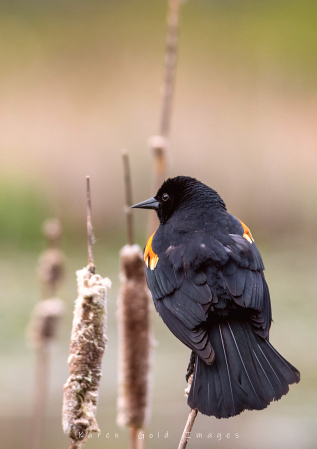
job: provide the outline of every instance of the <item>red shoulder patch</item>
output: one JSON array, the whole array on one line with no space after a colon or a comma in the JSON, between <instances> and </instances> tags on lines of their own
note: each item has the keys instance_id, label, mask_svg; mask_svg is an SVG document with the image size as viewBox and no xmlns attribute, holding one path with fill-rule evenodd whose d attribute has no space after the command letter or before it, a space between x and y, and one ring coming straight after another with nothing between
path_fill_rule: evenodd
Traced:
<instances>
[{"instance_id":1,"label":"red shoulder patch","mask_svg":"<svg viewBox=\"0 0 317 449\"><path fill-rule=\"evenodd\" d=\"M249 243L253 243L254 241L250 230L241 220L236 217L239 221L243 228L244 232L243 236Z\"/></svg>"},{"instance_id":2,"label":"red shoulder patch","mask_svg":"<svg viewBox=\"0 0 317 449\"><path fill-rule=\"evenodd\" d=\"M144 259L146 266L152 270L154 270L157 265L159 258L154 252L152 248L152 241L155 234L155 232L154 232L149 239L146 245L144 252Z\"/></svg>"}]
</instances>

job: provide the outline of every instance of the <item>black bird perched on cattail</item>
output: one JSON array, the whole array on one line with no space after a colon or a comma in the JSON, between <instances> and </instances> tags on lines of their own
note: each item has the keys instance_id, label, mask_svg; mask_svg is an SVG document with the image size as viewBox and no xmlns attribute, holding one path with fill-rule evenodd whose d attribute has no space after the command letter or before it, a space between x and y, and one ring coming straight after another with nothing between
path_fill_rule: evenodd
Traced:
<instances>
[{"instance_id":1,"label":"black bird perched on cattail","mask_svg":"<svg viewBox=\"0 0 317 449\"><path fill-rule=\"evenodd\" d=\"M156 309L167 326L176 337L192 350L193 369L189 368L189 372L194 374L188 400L188 405L206 415L224 418L235 416L245 410L260 410L266 408L272 400L278 400L289 391L289 384L298 383L300 379L300 372L281 356L269 342L269 332L272 320L269 290L263 274L264 267L261 256L247 226L238 219L227 212L225 204L217 192L193 178L180 176L165 181L154 197L138 204L133 208L154 209L157 213L160 223L158 230L149 238L144 250L147 282L153 297Z\"/></svg>"}]
</instances>

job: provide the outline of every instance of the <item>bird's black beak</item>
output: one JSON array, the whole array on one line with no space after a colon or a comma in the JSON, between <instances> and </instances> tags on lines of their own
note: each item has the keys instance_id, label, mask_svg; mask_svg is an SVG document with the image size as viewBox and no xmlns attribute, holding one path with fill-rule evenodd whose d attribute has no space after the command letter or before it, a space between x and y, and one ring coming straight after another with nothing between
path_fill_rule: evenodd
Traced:
<instances>
[{"instance_id":1,"label":"bird's black beak","mask_svg":"<svg viewBox=\"0 0 317 449\"><path fill-rule=\"evenodd\" d=\"M150 209L158 210L160 204L159 201L156 200L155 197L153 197L149 199L139 203L132 206L131 207L131 208L135 208Z\"/></svg>"}]
</instances>

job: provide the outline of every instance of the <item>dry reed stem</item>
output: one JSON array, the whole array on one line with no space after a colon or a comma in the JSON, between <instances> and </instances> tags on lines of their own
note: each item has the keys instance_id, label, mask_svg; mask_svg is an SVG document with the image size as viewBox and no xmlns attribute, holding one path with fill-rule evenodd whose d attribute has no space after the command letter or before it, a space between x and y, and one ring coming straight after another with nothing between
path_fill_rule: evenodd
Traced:
<instances>
[{"instance_id":1,"label":"dry reed stem","mask_svg":"<svg viewBox=\"0 0 317 449\"><path fill-rule=\"evenodd\" d=\"M162 89L162 102L160 115L159 136L152 136L149 140L149 144L154 156L154 169L152 191L156 192L163 182L166 176L168 162L168 149L171 124L172 105L174 92L178 48L179 20L179 16L181 0L168 0L167 29L165 58L163 84ZM148 235L152 235L157 227L157 218L155 212L151 211L149 213Z\"/></svg>"},{"instance_id":2,"label":"dry reed stem","mask_svg":"<svg viewBox=\"0 0 317 449\"><path fill-rule=\"evenodd\" d=\"M107 342L106 332L107 310L107 288L111 288L111 281L96 274L93 256L93 232L91 212L90 176L86 176L87 218L88 252L88 266L76 272L77 278L78 297L75 302L74 314L70 346L70 354L68 360L70 375L64 387L62 420L64 432L71 438L70 447L74 449L82 447L92 432L100 432L96 419L100 380L102 373L102 360Z\"/></svg>"},{"instance_id":3,"label":"dry reed stem","mask_svg":"<svg viewBox=\"0 0 317 449\"><path fill-rule=\"evenodd\" d=\"M177 59L178 43L179 21L179 13L181 0L168 0L167 30L165 60L165 69L163 85L162 100L162 105L160 123L160 136L168 137L170 132L171 119L172 103L174 91L175 77Z\"/></svg>"},{"instance_id":4,"label":"dry reed stem","mask_svg":"<svg viewBox=\"0 0 317 449\"><path fill-rule=\"evenodd\" d=\"M77 448L82 447L91 432L100 432L96 419L99 386L102 368L102 358L107 344L106 329L106 293L111 284L108 278L104 279L97 274L91 273L89 265L82 270L77 271L78 297L75 302L75 306L73 323L70 346L70 354L68 360L70 376L64 386L63 409L63 430L70 437Z\"/></svg>"},{"instance_id":5,"label":"dry reed stem","mask_svg":"<svg viewBox=\"0 0 317 449\"><path fill-rule=\"evenodd\" d=\"M129 430L129 449L143 449L144 445L144 441L142 437L142 439L137 438L140 432L142 430L134 427L130 427Z\"/></svg>"},{"instance_id":6,"label":"dry reed stem","mask_svg":"<svg viewBox=\"0 0 317 449\"><path fill-rule=\"evenodd\" d=\"M149 416L149 400L151 380L152 354L153 339L151 328L149 293L146 282L144 264L142 253L138 245L127 245L120 251L121 271L120 277L121 283L118 301L118 313L117 311L119 334L119 381L118 414L117 423L131 428L131 434L135 433L133 429L141 429Z\"/></svg>"},{"instance_id":7,"label":"dry reed stem","mask_svg":"<svg viewBox=\"0 0 317 449\"><path fill-rule=\"evenodd\" d=\"M191 409L180 441L178 448L179 449L185 449L187 445L194 422L198 413L198 409Z\"/></svg>"},{"instance_id":8,"label":"dry reed stem","mask_svg":"<svg viewBox=\"0 0 317 449\"><path fill-rule=\"evenodd\" d=\"M184 449L187 445L190 434L191 431L196 417L198 413L198 409L191 409L190 413L185 426L179 445L178 449ZM185 397L188 397L192 383L193 379L193 373L189 376L187 388L185 390Z\"/></svg>"},{"instance_id":9,"label":"dry reed stem","mask_svg":"<svg viewBox=\"0 0 317 449\"><path fill-rule=\"evenodd\" d=\"M121 270L121 287L118 305L119 341L119 384L118 407L118 424L129 427L129 449L142 449L144 441L138 438L139 433L148 414L149 406L149 382L151 363L151 338L149 302L149 297L145 277L145 269L140 249L137 245L133 245L134 241L133 217L131 208L132 202L132 192L128 151L123 150L122 155L123 159L125 194L125 210L127 221L128 244L120 252Z\"/></svg>"},{"instance_id":10,"label":"dry reed stem","mask_svg":"<svg viewBox=\"0 0 317 449\"><path fill-rule=\"evenodd\" d=\"M45 414L48 394L49 372L49 361L50 359L48 346L44 345L37 348L37 355L35 365L35 383L36 381L34 396L33 414L30 431L31 436L30 443L30 449L41 449L44 435L45 423Z\"/></svg>"},{"instance_id":11,"label":"dry reed stem","mask_svg":"<svg viewBox=\"0 0 317 449\"><path fill-rule=\"evenodd\" d=\"M77 449L78 448L77 444L72 442L73 441L70 441L69 448L70 449Z\"/></svg>"},{"instance_id":12,"label":"dry reed stem","mask_svg":"<svg viewBox=\"0 0 317 449\"><path fill-rule=\"evenodd\" d=\"M48 248L40 256L37 270L42 292L42 299L33 309L27 332L28 339L36 351L35 384L33 413L30 428L30 447L33 449L40 449L43 439L49 379L49 366L51 346L52 341L56 338L60 321L64 313L64 303L59 299L54 297L57 289L64 279L65 273L65 264L63 254L59 248L62 232L61 222L57 219L50 219L45 221L42 227L42 231L48 242Z\"/></svg>"},{"instance_id":13,"label":"dry reed stem","mask_svg":"<svg viewBox=\"0 0 317 449\"><path fill-rule=\"evenodd\" d=\"M63 316L65 307L63 301L57 298L42 300L34 307L27 333L29 342L36 350L35 382L34 403L33 416L31 426L31 432L30 447L33 449L40 449L43 439L45 419L45 413L48 393L49 373L49 366L51 347L52 341L56 338L60 320Z\"/></svg>"},{"instance_id":14,"label":"dry reed stem","mask_svg":"<svg viewBox=\"0 0 317 449\"><path fill-rule=\"evenodd\" d=\"M124 210L126 215L128 240L129 245L133 245L134 241L133 213L131 208L132 204L132 193L131 178L130 171L129 156L127 151L123 149L122 154L124 174L125 198L125 203Z\"/></svg>"},{"instance_id":15,"label":"dry reed stem","mask_svg":"<svg viewBox=\"0 0 317 449\"><path fill-rule=\"evenodd\" d=\"M88 266L90 270L94 275L95 271L95 268L93 254L93 246L94 240L92 223L91 210L91 204L90 183L90 177L86 175L86 188L87 210L87 228L88 250Z\"/></svg>"}]
</instances>

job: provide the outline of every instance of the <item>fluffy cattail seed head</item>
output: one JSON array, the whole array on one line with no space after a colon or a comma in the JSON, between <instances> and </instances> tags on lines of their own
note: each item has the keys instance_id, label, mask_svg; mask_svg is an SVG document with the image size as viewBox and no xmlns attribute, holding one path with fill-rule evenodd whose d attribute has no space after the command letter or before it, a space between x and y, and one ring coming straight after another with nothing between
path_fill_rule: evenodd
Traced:
<instances>
[{"instance_id":1,"label":"fluffy cattail seed head","mask_svg":"<svg viewBox=\"0 0 317 449\"><path fill-rule=\"evenodd\" d=\"M63 254L59 248L49 248L43 252L40 257L37 271L39 279L42 289L44 297L50 296L55 294L57 290L63 281L65 277L65 259Z\"/></svg>"},{"instance_id":2,"label":"fluffy cattail seed head","mask_svg":"<svg viewBox=\"0 0 317 449\"><path fill-rule=\"evenodd\" d=\"M151 330L149 291L146 283L144 262L141 251L138 245L127 245L120 251L121 271L120 275L121 285L118 302L119 349L119 381L118 414L117 421L119 425L142 429L149 413L149 398L153 340Z\"/></svg>"},{"instance_id":3,"label":"fluffy cattail seed head","mask_svg":"<svg viewBox=\"0 0 317 449\"><path fill-rule=\"evenodd\" d=\"M42 231L48 242L48 248L40 255L37 271L38 277L41 285L42 295L45 298L55 296L57 291L64 279L65 275L65 259L63 253L59 248L62 232L62 226L60 220L56 219L47 219L42 226Z\"/></svg>"},{"instance_id":4,"label":"fluffy cattail seed head","mask_svg":"<svg viewBox=\"0 0 317 449\"><path fill-rule=\"evenodd\" d=\"M64 302L58 298L50 298L37 303L33 310L28 330L28 337L31 345L37 348L46 343L56 338L57 330L58 332L59 323L64 314L65 309Z\"/></svg>"},{"instance_id":5,"label":"fluffy cattail seed head","mask_svg":"<svg viewBox=\"0 0 317 449\"><path fill-rule=\"evenodd\" d=\"M99 432L96 416L99 389L102 367L102 358L107 344L106 329L106 293L111 284L110 279L91 273L88 267L77 272L78 296L75 302L75 306L70 346L70 354L68 360L70 376L64 386L63 409L63 430L72 440L75 447L81 448L90 432Z\"/></svg>"}]
</instances>

